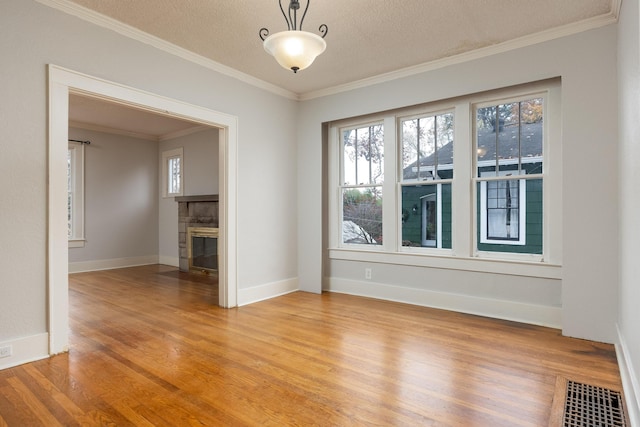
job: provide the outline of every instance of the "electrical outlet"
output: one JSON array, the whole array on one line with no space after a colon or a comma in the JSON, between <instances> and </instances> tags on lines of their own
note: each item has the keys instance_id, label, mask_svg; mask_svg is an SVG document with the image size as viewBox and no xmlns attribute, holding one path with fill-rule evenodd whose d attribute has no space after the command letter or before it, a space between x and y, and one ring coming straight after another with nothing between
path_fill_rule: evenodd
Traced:
<instances>
[{"instance_id":1,"label":"electrical outlet","mask_svg":"<svg viewBox=\"0 0 640 427\"><path fill-rule=\"evenodd\" d=\"M370 280L371 280L372 276L372 269L370 268L365 268L365 279Z\"/></svg>"},{"instance_id":2,"label":"electrical outlet","mask_svg":"<svg viewBox=\"0 0 640 427\"><path fill-rule=\"evenodd\" d=\"M12 355L12 347L11 345L7 345L7 346L0 347L0 358L9 357Z\"/></svg>"}]
</instances>

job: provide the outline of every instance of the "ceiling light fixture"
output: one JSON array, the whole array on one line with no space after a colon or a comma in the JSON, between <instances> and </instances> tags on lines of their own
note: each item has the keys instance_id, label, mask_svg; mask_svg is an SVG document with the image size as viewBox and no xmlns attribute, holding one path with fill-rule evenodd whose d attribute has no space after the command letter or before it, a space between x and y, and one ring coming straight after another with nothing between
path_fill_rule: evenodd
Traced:
<instances>
[{"instance_id":1,"label":"ceiling light fixture","mask_svg":"<svg viewBox=\"0 0 640 427\"><path fill-rule=\"evenodd\" d=\"M324 52L326 45L324 38L328 32L328 28L326 24L320 25L319 30L322 36L317 35L306 31L302 31L302 27L309 5L309 0L307 0L306 6L299 23L297 17L297 12L300 8L300 2L297 0L290 0L287 16L282 5L282 0L279 0L280 9L287 23L287 31L283 31L270 35L268 28L260 28L259 35L264 43L264 49L275 58L280 65L286 69L290 69L295 73L310 66L318 55Z\"/></svg>"}]
</instances>

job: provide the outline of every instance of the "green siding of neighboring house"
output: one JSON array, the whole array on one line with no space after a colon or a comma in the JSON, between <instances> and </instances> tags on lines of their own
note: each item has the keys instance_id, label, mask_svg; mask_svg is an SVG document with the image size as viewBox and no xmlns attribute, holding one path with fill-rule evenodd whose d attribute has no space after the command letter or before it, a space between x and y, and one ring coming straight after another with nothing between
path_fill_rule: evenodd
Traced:
<instances>
[{"instance_id":1,"label":"green siding of neighboring house","mask_svg":"<svg viewBox=\"0 0 640 427\"><path fill-rule=\"evenodd\" d=\"M422 197L437 193L437 184L427 184L429 185L402 186L402 200L401 215L403 216L402 235L403 246L407 246L420 247L422 239ZM451 221L452 215L451 192L451 184L442 184L441 198L442 208L442 248L450 249L452 244L452 226Z\"/></svg>"},{"instance_id":2,"label":"green siding of neighboring house","mask_svg":"<svg viewBox=\"0 0 640 427\"><path fill-rule=\"evenodd\" d=\"M543 179L528 179L526 183L526 217L525 245L480 243L480 186L478 182L477 213L477 234L478 250L494 252L542 254L543 250ZM431 183L422 185L402 186L402 199L401 214L403 219L402 228L402 246L420 247L422 239L422 198L431 194L435 194L437 190L437 183ZM442 248L448 249L452 248L452 203L451 184L442 184ZM521 166L528 172L539 172L540 166L539 162Z\"/></svg>"},{"instance_id":3,"label":"green siding of neighboring house","mask_svg":"<svg viewBox=\"0 0 640 427\"><path fill-rule=\"evenodd\" d=\"M514 253L542 254L543 250L543 183L541 179L532 179L526 181L526 222L525 245L494 244L480 243L480 214L477 215L477 228L478 250L483 251ZM480 211L480 201L478 196L477 207L479 213ZM480 184L478 184L477 190L480 195Z\"/></svg>"},{"instance_id":4,"label":"green siding of neighboring house","mask_svg":"<svg viewBox=\"0 0 640 427\"><path fill-rule=\"evenodd\" d=\"M447 249L451 249L452 247L452 186L450 184L442 186L442 248Z\"/></svg>"}]
</instances>

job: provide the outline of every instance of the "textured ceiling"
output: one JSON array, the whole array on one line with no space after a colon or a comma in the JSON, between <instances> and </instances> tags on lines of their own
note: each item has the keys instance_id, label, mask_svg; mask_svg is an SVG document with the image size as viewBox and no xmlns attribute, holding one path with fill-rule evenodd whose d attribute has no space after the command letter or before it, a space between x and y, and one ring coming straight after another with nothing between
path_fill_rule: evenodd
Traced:
<instances>
[{"instance_id":1,"label":"textured ceiling","mask_svg":"<svg viewBox=\"0 0 640 427\"><path fill-rule=\"evenodd\" d=\"M57 0L82 6L121 22L192 52L297 94L306 94L319 91L497 44L590 22L617 13L613 9L620 0L325 0L314 0L310 5L303 29L316 33L320 24L328 24L327 49L310 68L295 74L282 68L263 49L257 32L264 26L273 33L287 29L276 0L127 0ZM283 0L286 9L289 0Z\"/></svg>"},{"instance_id":2,"label":"textured ceiling","mask_svg":"<svg viewBox=\"0 0 640 427\"><path fill-rule=\"evenodd\" d=\"M397 71L425 65L454 56L505 43L526 44L580 31L616 21L620 0L315 0L311 3L302 29L316 33L320 24L328 24L327 50L307 69L295 74L280 67L272 57L264 51L258 33L261 27L267 27L272 34L287 28L276 0L37 0L55 7L60 7L90 21L98 14L101 25L109 21L117 32L121 23L229 68L232 75L238 71L303 99ZM72 95L70 102L70 120L77 125L95 125L104 130L114 130L156 139L196 129L194 124L127 108L121 105ZM282 0L286 9L289 0ZM300 0L303 7L307 0Z\"/></svg>"}]
</instances>

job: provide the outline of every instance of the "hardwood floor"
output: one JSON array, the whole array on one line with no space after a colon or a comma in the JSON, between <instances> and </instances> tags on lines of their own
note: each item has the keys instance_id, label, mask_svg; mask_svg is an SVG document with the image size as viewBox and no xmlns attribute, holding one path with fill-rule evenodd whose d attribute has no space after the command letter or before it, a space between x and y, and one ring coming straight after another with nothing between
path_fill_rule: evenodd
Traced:
<instances>
[{"instance_id":1,"label":"hardwood floor","mask_svg":"<svg viewBox=\"0 0 640 427\"><path fill-rule=\"evenodd\" d=\"M70 353L0 371L0 426L81 426L106 425L171 426L206 425L343 426L347 425L458 426L547 426L558 375L621 390L614 348L610 345L562 337L557 330L402 304L330 293L319 295L299 292L232 310L217 308L217 284L210 278L185 274L165 266L149 266L70 275Z\"/></svg>"}]
</instances>

